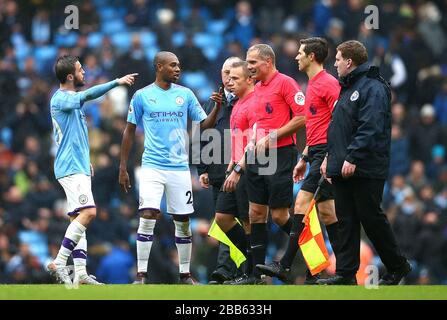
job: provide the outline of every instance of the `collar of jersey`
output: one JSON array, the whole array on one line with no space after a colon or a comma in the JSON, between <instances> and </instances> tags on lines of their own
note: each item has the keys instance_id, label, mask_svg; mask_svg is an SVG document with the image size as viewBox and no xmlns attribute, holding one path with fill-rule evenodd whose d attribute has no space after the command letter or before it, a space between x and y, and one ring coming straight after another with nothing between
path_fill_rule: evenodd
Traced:
<instances>
[{"instance_id":1,"label":"collar of jersey","mask_svg":"<svg viewBox=\"0 0 447 320\"><path fill-rule=\"evenodd\" d=\"M264 82L265 81L261 81L261 85L263 86L267 86L271 83L273 79L277 77L279 75L279 71L277 69L274 74L271 77L271 78Z\"/></svg>"},{"instance_id":2,"label":"collar of jersey","mask_svg":"<svg viewBox=\"0 0 447 320\"><path fill-rule=\"evenodd\" d=\"M164 89L159 86L154 82L154 84L153 82L154 86L164 92L166 92L173 88L173 84L174 85L172 82L169 88L168 89Z\"/></svg>"},{"instance_id":3,"label":"collar of jersey","mask_svg":"<svg viewBox=\"0 0 447 320\"><path fill-rule=\"evenodd\" d=\"M326 71L327 70L323 69L321 71L316 74L313 78L309 80L309 84L314 82L323 75Z\"/></svg>"},{"instance_id":4,"label":"collar of jersey","mask_svg":"<svg viewBox=\"0 0 447 320\"><path fill-rule=\"evenodd\" d=\"M248 93L244 98L240 99L239 98L239 103L241 103L241 104L245 102L254 92L255 91L252 91Z\"/></svg>"}]
</instances>

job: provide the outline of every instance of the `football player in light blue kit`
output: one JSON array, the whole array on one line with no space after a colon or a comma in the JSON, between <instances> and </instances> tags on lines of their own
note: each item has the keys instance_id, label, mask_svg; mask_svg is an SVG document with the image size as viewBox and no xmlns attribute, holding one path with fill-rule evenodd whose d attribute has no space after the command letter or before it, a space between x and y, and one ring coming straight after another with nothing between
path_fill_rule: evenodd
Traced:
<instances>
[{"instance_id":1,"label":"football player in light blue kit","mask_svg":"<svg viewBox=\"0 0 447 320\"><path fill-rule=\"evenodd\" d=\"M175 238L179 259L179 283L186 284L195 284L190 274L191 242L191 231L188 217L194 212L191 179L186 148L187 124L188 118L200 123L201 130L214 126L220 106L217 102L212 112L207 116L192 91L185 87L175 84L178 80L180 75L180 64L176 55L170 52L161 51L154 57L154 65L156 72L156 79L154 83L137 91L131 100L128 112L127 125L123 135L119 175L119 183L126 193L131 186L127 169L128 156L134 139L137 123L142 122L145 136L139 189L140 195L139 211L140 215L139 227L137 231L137 276L135 284L146 284L148 263L156 220L160 218L160 204L164 192L166 192L167 208L168 213L172 215L175 226Z\"/></svg>"},{"instance_id":2,"label":"football player in light blue kit","mask_svg":"<svg viewBox=\"0 0 447 320\"><path fill-rule=\"evenodd\" d=\"M87 274L86 269L87 248L86 229L89 224L96 216L96 209L91 189L91 177L93 170L90 164L88 134L85 115L82 109L84 102L98 98L113 88L119 85L133 85L136 74L130 74L118 79L96 86L84 91L77 92L76 89L84 85L84 71L77 57L69 56L58 57L55 67L55 72L60 84L60 88L54 94L50 102L50 109L53 126L54 139L57 149L54 165L54 170L56 178L62 186L67 196L68 214L72 220L68 227L56 258L47 267L49 271L59 282L67 285L78 284L101 284ZM75 275L73 283L70 278L66 262L72 254L75 268Z\"/></svg>"}]
</instances>

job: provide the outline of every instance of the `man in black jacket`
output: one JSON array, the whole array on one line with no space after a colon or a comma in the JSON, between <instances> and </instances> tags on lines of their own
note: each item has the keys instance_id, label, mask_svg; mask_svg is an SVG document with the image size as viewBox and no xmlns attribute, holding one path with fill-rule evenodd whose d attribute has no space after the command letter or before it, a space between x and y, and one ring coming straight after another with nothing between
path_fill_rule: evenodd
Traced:
<instances>
[{"instance_id":1,"label":"man in black jacket","mask_svg":"<svg viewBox=\"0 0 447 320\"><path fill-rule=\"evenodd\" d=\"M321 167L322 174L333 182L334 188L336 212L339 223L339 250L336 263L336 275L332 278L318 280L319 284L335 285L356 284L356 276L360 263L360 230L361 224L387 269L387 273L379 279L379 285L397 285L411 270L411 266L401 253L387 218L381 207L384 184L388 176L391 138L391 112L390 108L391 94L389 85L380 75L377 67L371 67L367 64L368 56L364 45L357 41L348 41L338 45L335 64L342 88L338 101L333 112L328 131L328 154Z\"/></svg>"},{"instance_id":2,"label":"man in black jacket","mask_svg":"<svg viewBox=\"0 0 447 320\"><path fill-rule=\"evenodd\" d=\"M225 180L225 176L228 165L231 159L231 137L229 134L225 135L225 130L230 130L230 117L233 106L238 98L228 90L228 84L231 65L242 60L237 57L231 57L226 59L222 67L221 73L224 90L222 97L217 98L215 92L203 107L207 114L213 109L217 99L222 98L222 103L221 108L218 114L214 129L219 132L220 141L213 141L214 137L201 145L201 162L197 167L200 183L203 188L207 188L212 187L214 203L216 203L217 198L220 189ZM211 279L210 284L221 284L225 281L230 280L243 273L238 272L235 264L230 257L229 247L220 242L216 268L211 275ZM214 161L212 152L208 155L205 148L211 143L216 146L220 146L220 158ZM213 160L212 164L207 161L203 161L205 156L209 156ZM227 150L224 149L227 145Z\"/></svg>"}]
</instances>

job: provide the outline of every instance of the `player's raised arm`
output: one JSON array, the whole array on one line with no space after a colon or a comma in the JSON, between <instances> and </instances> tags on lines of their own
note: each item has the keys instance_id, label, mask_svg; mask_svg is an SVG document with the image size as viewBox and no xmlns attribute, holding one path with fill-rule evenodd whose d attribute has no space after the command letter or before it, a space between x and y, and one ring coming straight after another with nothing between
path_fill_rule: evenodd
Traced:
<instances>
[{"instance_id":1,"label":"player's raised arm","mask_svg":"<svg viewBox=\"0 0 447 320\"><path fill-rule=\"evenodd\" d=\"M117 79L119 85L126 85L130 86L134 84L135 80L135 77L138 76L138 73L131 73L133 74L128 74L122 77Z\"/></svg>"},{"instance_id":2,"label":"player's raised arm","mask_svg":"<svg viewBox=\"0 0 447 320\"><path fill-rule=\"evenodd\" d=\"M109 82L92 87L86 90L81 92L81 102L83 103L87 101L95 99L103 95L115 87L121 85L126 85L130 86L134 84L135 78L139 73L133 73Z\"/></svg>"}]
</instances>

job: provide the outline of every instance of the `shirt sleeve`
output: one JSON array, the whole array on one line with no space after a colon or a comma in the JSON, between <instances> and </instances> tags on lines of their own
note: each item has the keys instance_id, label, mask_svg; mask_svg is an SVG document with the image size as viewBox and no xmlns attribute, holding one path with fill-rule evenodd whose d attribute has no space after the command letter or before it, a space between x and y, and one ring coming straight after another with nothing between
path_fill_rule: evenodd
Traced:
<instances>
[{"instance_id":1,"label":"shirt sleeve","mask_svg":"<svg viewBox=\"0 0 447 320\"><path fill-rule=\"evenodd\" d=\"M338 100L341 88L339 84L338 83L334 83L334 84L326 86L326 90L324 98L331 111L332 112L335 105Z\"/></svg>"},{"instance_id":2,"label":"shirt sleeve","mask_svg":"<svg viewBox=\"0 0 447 320\"><path fill-rule=\"evenodd\" d=\"M305 103L305 98L304 94L298 84L291 78L286 78L283 82L282 90L283 92L283 96L286 102L289 106L294 116L305 116L305 111L304 107Z\"/></svg>"},{"instance_id":3,"label":"shirt sleeve","mask_svg":"<svg viewBox=\"0 0 447 320\"><path fill-rule=\"evenodd\" d=\"M200 122L206 119L207 115L201 106L198 100L191 90L190 92L189 90L188 99L188 115L193 121L197 121Z\"/></svg>"},{"instance_id":4,"label":"shirt sleeve","mask_svg":"<svg viewBox=\"0 0 447 320\"><path fill-rule=\"evenodd\" d=\"M128 111L127 121L136 125L140 122L141 119L143 114L143 107L141 103L141 100L139 91L137 91L131 99Z\"/></svg>"},{"instance_id":5,"label":"shirt sleeve","mask_svg":"<svg viewBox=\"0 0 447 320\"><path fill-rule=\"evenodd\" d=\"M81 109L83 104L81 98L81 93L77 92L70 92L65 95L63 101L59 100L57 104L59 107L61 111L70 111L76 109Z\"/></svg>"},{"instance_id":6,"label":"shirt sleeve","mask_svg":"<svg viewBox=\"0 0 447 320\"><path fill-rule=\"evenodd\" d=\"M114 80L109 82L102 84L94 86L84 91L80 92L81 94L81 103L98 98L106 93L115 87L119 85L117 80Z\"/></svg>"}]
</instances>

